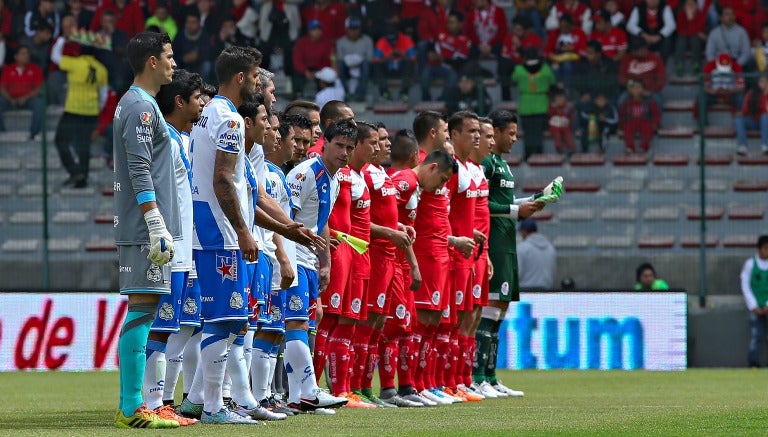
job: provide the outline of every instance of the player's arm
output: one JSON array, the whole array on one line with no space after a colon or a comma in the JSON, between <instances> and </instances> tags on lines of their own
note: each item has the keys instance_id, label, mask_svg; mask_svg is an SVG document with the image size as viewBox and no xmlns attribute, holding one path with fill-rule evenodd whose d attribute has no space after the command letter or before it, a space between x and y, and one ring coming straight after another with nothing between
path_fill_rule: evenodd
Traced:
<instances>
[{"instance_id":1,"label":"player's arm","mask_svg":"<svg viewBox=\"0 0 768 437\"><path fill-rule=\"evenodd\" d=\"M398 249L403 249L411 245L411 240L406 232L371 223L371 238L384 238L393 243Z\"/></svg>"},{"instance_id":2,"label":"player's arm","mask_svg":"<svg viewBox=\"0 0 768 437\"><path fill-rule=\"evenodd\" d=\"M759 307L756 299L751 287L751 272L753 268L753 259L749 258L745 263L741 272L740 277L741 287L747 308L758 316L763 314L763 309Z\"/></svg>"},{"instance_id":3,"label":"player's arm","mask_svg":"<svg viewBox=\"0 0 768 437\"><path fill-rule=\"evenodd\" d=\"M405 249L405 257L410 267L411 281L410 290L417 291L421 288L422 278L420 271L419 265L412 246L410 246Z\"/></svg>"},{"instance_id":4,"label":"player's arm","mask_svg":"<svg viewBox=\"0 0 768 437\"><path fill-rule=\"evenodd\" d=\"M311 230L303 228L303 224L293 221L273 198L267 194L263 184L258 183L258 203L255 220L257 225L277 233L291 240L308 247L313 246L318 247L322 247L323 243L323 239L315 234Z\"/></svg>"},{"instance_id":5,"label":"player's arm","mask_svg":"<svg viewBox=\"0 0 768 437\"><path fill-rule=\"evenodd\" d=\"M456 249L466 258L470 257L475 246L475 241L473 238L461 236L456 236L448 235L448 244Z\"/></svg>"},{"instance_id":6,"label":"player's arm","mask_svg":"<svg viewBox=\"0 0 768 437\"><path fill-rule=\"evenodd\" d=\"M325 290L329 283L330 279L331 264L330 245L328 243L330 236L330 230L327 224L326 225L321 232L321 236L324 240L326 244L325 244L324 248L317 251L318 259L320 267L318 273L319 289L319 293L321 293Z\"/></svg>"},{"instance_id":7,"label":"player's arm","mask_svg":"<svg viewBox=\"0 0 768 437\"><path fill-rule=\"evenodd\" d=\"M214 167L213 182L213 188L218 202L225 216L228 220L236 233L238 238L238 244L244 259L252 261L257 259L259 249L257 244L250 231L250 228L246 222L240 211L240 201L237 195L233 180L233 176L239 154L235 153L227 152L220 149L216 151Z\"/></svg>"},{"instance_id":8,"label":"player's arm","mask_svg":"<svg viewBox=\"0 0 768 437\"><path fill-rule=\"evenodd\" d=\"M291 285L295 277L295 272L292 267L290 260L283 245L281 236L277 234L273 234L273 242L276 247L275 255L280 268L281 279L280 290L287 290Z\"/></svg>"}]
</instances>

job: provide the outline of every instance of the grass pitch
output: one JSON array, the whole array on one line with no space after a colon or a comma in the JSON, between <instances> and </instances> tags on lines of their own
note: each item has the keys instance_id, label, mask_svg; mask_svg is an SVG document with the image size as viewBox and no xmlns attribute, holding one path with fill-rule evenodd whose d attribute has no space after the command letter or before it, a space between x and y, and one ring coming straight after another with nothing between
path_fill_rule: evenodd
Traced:
<instances>
[{"instance_id":1,"label":"grass pitch","mask_svg":"<svg viewBox=\"0 0 768 437\"><path fill-rule=\"evenodd\" d=\"M500 376L508 385L526 392L525 398L489 400L477 403L416 409L339 410L336 416L301 415L282 421L256 426L210 426L200 425L174 430L119 430L111 427L117 401L118 379L117 372L81 373L0 373L0 434L18 436L63 435L73 436L90 435L95 436L141 434L241 436L245 435L306 436L355 435L359 436L402 435L446 436L451 435L587 435L591 436L658 435L665 436L708 435L727 436L768 434L768 385L764 372L757 370L696 370L680 372L607 371L502 371Z\"/></svg>"}]
</instances>

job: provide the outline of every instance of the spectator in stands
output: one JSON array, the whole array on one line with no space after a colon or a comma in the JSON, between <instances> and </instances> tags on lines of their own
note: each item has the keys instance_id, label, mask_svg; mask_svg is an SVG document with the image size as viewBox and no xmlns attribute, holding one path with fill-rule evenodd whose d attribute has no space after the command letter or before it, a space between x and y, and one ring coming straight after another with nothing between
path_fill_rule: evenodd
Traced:
<instances>
[{"instance_id":1,"label":"spectator in stands","mask_svg":"<svg viewBox=\"0 0 768 437\"><path fill-rule=\"evenodd\" d=\"M559 24L559 29L551 31L548 36L545 54L551 64L552 68L559 83L566 88L570 88L572 84L573 73L575 65L583 54L586 48L587 37L581 29L574 26L573 18L569 15L565 14L560 17Z\"/></svg>"},{"instance_id":2,"label":"spectator in stands","mask_svg":"<svg viewBox=\"0 0 768 437\"><path fill-rule=\"evenodd\" d=\"M445 91L456 86L458 79L457 72L462 70L466 63L472 49L471 39L462 33L464 16L458 11L451 11L448 18L447 31L440 33L434 46L434 50L429 51L427 61L421 72L421 84L422 100L427 101L432 100L430 89L433 80L438 79L443 80L443 94L438 100L445 100Z\"/></svg>"},{"instance_id":3,"label":"spectator in stands","mask_svg":"<svg viewBox=\"0 0 768 437\"><path fill-rule=\"evenodd\" d=\"M487 114L491 109L492 105L492 101L486 89L479 90L477 84L479 69L475 68L467 68L461 75L457 84L447 89L445 93L446 109L448 114L452 114L458 111L468 110L480 114Z\"/></svg>"},{"instance_id":4,"label":"spectator in stands","mask_svg":"<svg viewBox=\"0 0 768 437\"><path fill-rule=\"evenodd\" d=\"M524 240L517 245L517 257L519 276L519 285L521 290L551 290L553 287L557 264L557 256L555 248L545 236L539 233L536 221L532 218L528 218L520 222L520 234Z\"/></svg>"},{"instance_id":5,"label":"spectator in stands","mask_svg":"<svg viewBox=\"0 0 768 437\"><path fill-rule=\"evenodd\" d=\"M735 16L735 21L746 30L751 40L758 37L757 33L759 25L765 18L766 3L760 0L717 0L717 8L711 8L721 11L727 8L732 8Z\"/></svg>"},{"instance_id":6,"label":"spectator in stands","mask_svg":"<svg viewBox=\"0 0 768 437\"><path fill-rule=\"evenodd\" d=\"M761 39L755 44L754 59L755 57L756 67L757 71L762 72L768 71L768 21L762 25L761 30Z\"/></svg>"},{"instance_id":7,"label":"spectator in stands","mask_svg":"<svg viewBox=\"0 0 768 437\"><path fill-rule=\"evenodd\" d=\"M336 1L332 0L316 0L313 4L309 4L302 9L301 14L303 23L309 23L316 20L320 23L326 37L333 41L335 41L343 36L345 31L345 21L347 17L346 11L343 5Z\"/></svg>"},{"instance_id":8,"label":"spectator in stands","mask_svg":"<svg viewBox=\"0 0 768 437\"><path fill-rule=\"evenodd\" d=\"M94 15L94 19L91 25L91 30L95 31L101 29L101 22L103 14L107 11L111 11L114 15L115 19L115 28L125 33L128 40L144 29L144 16L140 7L136 1L120 0L104 0L102 4L96 11Z\"/></svg>"},{"instance_id":9,"label":"spectator in stands","mask_svg":"<svg viewBox=\"0 0 768 437\"><path fill-rule=\"evenodd\" d=\"M259 15L256 9L250 1L246 0L234 0L229 18L235 23L237 31L238 38L247 41L247 45L252 46L256 46L259 34Z\"/></svg>"},{"instance_id":10,"label":"spectator in stands","mask_svg":"<svg viewBox=\"0 0 768 437\"><path fill-rule=\"evenodd\" d=\"M407 35L414 39L417 35L417 31L418 21L429 7L429 2L425 2L424 0L400 0L396 3L400 3L400 8L399 15L401 20L400 29Z\"/></svg>"},{"instance_id":11,"label":"spectator in stands","mask_svg":"<svg viewBox=\"0 0 768 437\"><path fill-rule=\"evenodd\" d=\"M447 23L449 14L455 10L452 7L452 0L438 0L429 7L424 10L418 21L417 34L418 38L417 45L417 57L419 69L422 69L427 61L427 54L437 41L440 34L447 31Z\"/></svg>"},{"instance_id":12,"label":"spectator in stands","mask_svg":"<svg viewBox=\"0 0 768 437\"><path fill-rule=\"evenodd\" d=\"M69 15L74 18L76 27L78 29L85 29L89 28L94 17L93 12L84 8L82 0L68 0L64 15Z\"/></svg>"},{"instance_id":13,"label":"spectator in stands","mask_svg":"<svg viewBox=\"0 0 768 437\"><path fill-rule=\"evenodd\" d=\"M43 71L46 72L50 61L50 52L52 45L53 28L45 21L40 21L37 25L37 29L32 37L25 35L19 39L19 44L27 46L30 56L31 62L42 67Z\"/></svg>"},{"instance_id":14,"label":"spectator in stands","mask_svg":"<svg viewBox=\"0 0 768 437\"><path fill-rule=\"evenodd\" d=\"M324 36L324 30L320 21L314 20L307 24L307 34L299 38L296 43L293 52L293 89L297 96L302 96L307 82L316 80L314 74L324 68L333 66L332 59L334 48L334 42Z\"/></svg>"},{"instance_id":15,"label":"spectator in stands","mask_svg":"<svg viewBox=\"0 0 768 437\"><path fill-rule=\"evenodd\" d=\"M634 0L629 0L628 7L622 9L616 0L607 0L602 9L606 10L609 14L611 24L615 27L624 29L626 25L626 19L634 6Z\"/></svg>"},{"instance_id":16,"label":"spectator in stands","mask_svg":"<svg viewBox=\"0 0 768 437\"><path fill-rule=\"evenodd\" d=\"M363 24L363 31L370 36L374 42L386 34L391 25L397 26L399 23L399 6L390 0L370 0L365 3L365 7L360 9L360 13ZM440 18L433 16L428 9L423 20L419 20L419 38L421 38L422 26L425 25L424 20L440 20ZM435 23L430 23L430 28L439 29ZM441 22L445 21L445 17L443 17ZM434 33L435 38L438 33ZM425 35L424 40L428 39Z\"/></svg>"},{"instance_id":17,"label":"spectator in stands","mask_svg":"<svg viewBox=\"0 0 768 437\"><path fill-rule=\"evenodd\" d=\"M474 58L490 59L496 58L501 54L502 42L503 37L507 34L507 20L503 9L494 4L489 0L474 0L474 7L469 14L465 16L464 27L464 32L469 37L473 44L476 51Z\"/></svg>"},{"instance_id":18,"label":"spectator in stands","mask_svg":"<svg viewBox=\"0 0 768 437\"><path fill-rule=\"evenodd\" d=\"M593 96L601 93L607 96L611 102L615 102L619 93L618 73L619 69L618 64L604 54L600 42L594 40L587 42L585 53L576 65L574 69L573 87L580 96L587 94Z\"/></svg>"},{"instance_id":19,"label":"spectator in stands","mask_svg":"<svg viewBox=\"0 0 768 437\"><path fill-rule=\"evenodd\" d=\"M710 31L707 39L705 53L707 61L715 60L717 55L724 52L729 54L740 66L745 67L750 60L752 55L749 38L746 31L743 27L736 23L734 11L732 7L726 7L722 9L720 17L720 25Z\"/></svg>"},{"instance_id":20,"label":"spectator in stands","mask_svg":"<svg viewBox=\"0 0 768 437\"><path fill-rule=\"evenodd\" d=\"M574 111L573 106L568 101L565 91L561 89L555 89L552 94L550 106L548 112L549 122L549 132L554 142L557 153L564 153L569 156L576 152L572 127Z\"/></svg>"},{"instance_id":21,"label":"spectator in stands","mask_svg":"<svg viewBox=\"0 0 768 437\"><path fill-rule=\"evenodd\" d=\"M357 17L347 17L346 22L346 35L336 41L336 56L341 80L350 99L354 101L365 101L373 56L373 42L370 36L362 33L362 21ZM353 77L357 81L354 91L350 85L350 81Z\"/></svg>"},{"instance_id":22,"label":"spectator in stands","mask_svg":"<svg viewBox=\"0 0 768 437\"><path fill-rule=\"evenodd\" d=\"M196 0L195 4L196 8L191 9L196 9L200 20L200 24L205 32L209 35L215 35L219 29L223 18L216 7L216 3L212 0Z\"/></svg>"},{"instance_id":23,"label":"spectator in stands","mask_svg":"<svg viewBox=\"0 0 768 437\"><path fill-rule=\"evenodd\" d=\"M522 63L523 59L523 54L528 47L533 47L538 50L542 50L543 46L542 40L539 36L533 29L531 19L526 15L517 15L512 22L512 31L505 36L502 42L502 53L498 60L497 72L501 89L501 97L503 101L507 101L511 100L511 76L516 65Z\"/></svg>"},{"instance_id":24,"label":"spectator in stands","mask_svg":"<svg viewBox=\"0 0 768 437\"><path fill-rule=\"evenodd\" d=\"M737 138L737 152L740 156L748 154L747 141L747 130L760 130L761 150L763 154L768 154L768 76L760 76L756 85L746 94L740 111L735 115L734 122Z\"/></svg>"},{"instance_id":25,"label":"spectator in stands","mask_svg":"<svg viewBox=\"0 0 768 437\"><path fill-rule=\"evenodd\" d=\"M521 18L526 18L531 24L534 31L540 38L544 38L546 34L544 23L544 18L547 14L548 2L547 0L515 0L516 15L514 19Z\"/></svg>"},{"instance_id":26,"label":"spectator in stands","mask_svg":"<svg viewBox=\"0 0 768 437\"><path fill-rule=\"evenodd\" d=\"M153 15L148 18L145 23L145 29L154 26L158 27L163 32L168 34L171 40L173 40L178 32L178 28L176 23L172 16L170 15L168 7L165 0L159 0L156 5Z\"/></svg>"},{"instance_id":27,"label":"spectator in stands","mask_svg":"<svg viewBox=\"0 0 768 437\"><path fill-rule=\"evenodd\" d=\"M603 54L615 62L619 62L627 52L628 45L628 41L626 33L623 29L613 26L610 17L610 13L605 10L600 10L594 14L594 29L588 38L600 43Z\"/></svg>"},{"instance_id":28,"label":"spectator in stands","mask_svg":"<svg viewBox=\"0 0 768 437\"><path fill-rule=\"evenodd\" d=\"M222 22L219 30L213 39L213 45L211 51L212 54L220 53L225 49L232 46L255 46L255 40L251 40L244 36L239 30L234 20L229 17Z\"/></svg>"},{"instance_id":29,"label":"spectator in stands","mask_svg":"<svg viewBox=\"0 0 768 437\"><path fill-rule=\"evenodd\" d=\"M400 77L401 83L400 99L407 102L409 98L409 91L412 78L415 72L415 46L412 39L391 27L385 36L379 39L376 43L374 49L373 66L375 79L379 87L380 97L386 100L390 98L387 83L387 77Z\"/></svg>"},{"instance_id":30,"label":"spectator in stands","mask_svg":"<svg viewBox=\"0 0 768 437\"><path fill-rule=\"evenodd\" d=\"M281 2L277 0L262 0L261 9L259 10L258 35L262 43L262 52L264 56L264 66L276 72L281 70L289 76L292 71L293 47L300 34L302 25L299 9L302 0L286 0ZM282 63L274 63L273 59L282 61Z\"/></svg>"},{"instance_id":31,"label":"spectator in stands","mask_svg":"<svg viewBox=\"0 0 768 437\"><path fill-rule=\"evenodd\" d=\"M704 12L700 9L696 0L685 0L684 6L678 11L677 18L677 36L675 52L675 57L676 75L683 76L686 72L686 66L691 65L690 73L693 73L699 70L699 61L702 56L702 45L707 40L706 25L706 18ZM687 61L685 56L686 50L690 50L691 62Z\"/></svg>"},{"instance_id":32,"label":"spectator in stands","mask_svg":"<svg viewBox=\"0 0 768 437\"><path fill-rule=\"evenodd\" d=\"M651 50L660 54L662 58L666 60L672 51L672 38L676 28L675 16L670 6L666 4L664 0L647 0L639 2L633 9L626 24L627 32L632 36L641 38L645 40Z\"/></svg>"},{"instance_id":33,"label":"spectator in stands","mask_svg":"<svg viewBox=\"0 0 768 437\"><path fill-rule=\"evenodd\" d=\"M660 119L661 113L654 99L650 98L645 91L643 84L639 81L630 80L627 86L629 93L629 97L620 105L619 112L619 118L620 128L624 131L625 149L625 153L645 153L649 151L651 142L654 134L660 125ZM636 136L640 136L640 142L636 144Z\"/></svg>"},{"instance_id":34,"label":"spectator in stands","mask_svg":"<svg viewBox=\"0 0 768 437\"><path fill-rule=\"evenodd\" d=\"M636 279L635 290L640 291L656 291L669 290L669 287L665 280L659 278L653 266L649 263L643 263L636 268Z\"/></svg>"},{"instance_id":35,"label":"spectator in stands","mask_svg":"<svg viewBox=\"0 0 768 437\"><path fill-rule=\"evenodd\" d=\"M552 6L546 20L545 25L547 31L552 31L557 30L560 26L560 20L563 15L569 15L573 20L574 25L580 28L586 34L590 34L592 30L591 12L589 8L585 3L578 0L556 0Z\"/></svg>"},{"instance_id":36,"label":"spectator in stands","mask_svg":"<svg viewBox=\"0 0 768 437\"><path fill-rule=\"evenodd\" d=\"M619 121L618 111L615 105L611 103L606 95L599 91L592 99L587 95L581 99L577 108L581 133L581 150L585 153L589 152L590 144L597 143L601 153L604 153L607 145L607 141L610 135L615 135Z\"/></svg>"},{"instance_id":37,"label":"spectator in stands","mask_svg":"<svg viewBox=\"0 0 768 437\"><path fill-rule=\"evenodd\" d=\"M173 41L174 58L179 68L198 74L206 81L212 81L212 57L216 55L211 53L211 49L213 40L209 34L202 27L199 13L193 9L186 11L183 29Z\"/></svg>"},{"instance_id":38,"label":"spectator in stands","mask_svg":"<svg viewBox=\"0 0 768 437\"><path fill-rule=\"evenodd\" d=\"M75 30L76 22L73 16L65 15L61 21L61 35L55 41L51 49L50 56L50 61L46 83L48 88L47 92L48 104L63 105L65 101L66 93L66 73L59 68L65 43L69 40Z\"/></svg>"},{"instance_id":39,"label":"spectator in stands","mask_svg":"<svg viewBox=\"0 0 768 437\"><path fill-rule=\"evenodd\" d=\"M31 38L34 37L39 28L42 23L47 23L50 27L52 29L53 37L58 37L60 30L60 17L55 7L53 0L40 0L37 5L37 7L27 12L24 17L24 32L26 36Z\"/></svg>"},{"instance_id":40,"label":"spectator in stands","mask_svg":"<svg viewBox=\"0 0 768 437\"><path fill-rule=\"evenodd\" d=\"M720 53L716 59L707 63L703 68L704 80L704 90L707 95L707 104L726 104L731 106L735 109L740 108L745 88L745 82L742 68L726 53Z\"/></svg>"},{"instance_id":41,"label":"spectator in stands","mask_svg":"<svg viewBox=\"0 0 768 437\"><path fill-rule=\"evenodd\" d=\"M335 70L330 67L325 67L315 74L319 87L319 89L315 97L315 103L321 107L330 101L343 101L345 96L344 88Z\"/></svg>"},{"instance_id":42,"label":"spectator in stands","mask_svg":"<svg viewBox=\"0 0 768 437\"><path fill-rule=\"evenodd\" d=\"M21 44L14 55L14 63L4 66L0 78L0 133L6 130L3 118L4 113L10 109L28 109L32 111L32 119L29 137L32 141L40 132L45 111L45 103L42 98L41 94L43 83L43 71L41 67L31 62L29 48Z\"/></svg>"},{"instance_id":43,"label":"spectator in stands","mask_svg":"<svg viewBox=\"0 0 768 437\"><path fill-rule=\"evenodd\" d=\"M128 41L127 35L123 31L116 29L116 18L114 12L110 10L105 10L101 16L101 26L97 32L103 41L109 41L112 45L97 46L96 56L99 61L106 67L109 72L108 78L111 88L119 95L126 91L130 85L133 79L132 71L125 58Z\"/></svg>"},{"instance_id":44,"label":"spectator in stands","mask_svg":"<svg viewBox=\"0 0 768 437\"><path fill-rule=\"evenodd\" d=\"M642 83L644 92L653 99L660 110L663 106L661 91L666 84L667 79L664 62L659 54L648 50L648 46L646 40L642 38L637 38L633 41L631 54L623 58L619 66L619 74L618 78L620 86L627 86L630 80ZM619 98L619 105L627 98L628 93L625 91Z\"/></svg>"},{"instance_id":45,"label":"spectator in stands","mask_svg":"<svg viewBox=\"0 0 768 437\"><path fill-rule=\"evenodd\" d=\"M748 366L753 367L760 367L760 347L765 339L768 332L768 235L761 235L757 240L757 253L745 261L740 276L741 288L747 308L750 312L750 337L748 357Z\"/></svg>"},{"instance_id":46,"label":"spectator in stands","mask_svg":"<svg viewBox=\"0 0 768 437\"><path fill-rule=\"evenodd\" d=\"M118 95L112 89L108 87L106 99L97 119L97 126L91 133L90 138L91 142L95 141L100 138L103 138L103 155L108 168L113 169L113 123L114 113L117 107L118 101Z\"/></svg>"},{"instance_id":47,"label":"spectator in stands","mask_svg":"<svg viewBox=\"0 0 768 437\"><path fill-rule=\"evenodd\" d=\"M4 0L0 0L0 66L4 65L6 59L7 51L10 46L17 38L13 30L14 22L13 13L5 4Z\"/></svg>"},{"instance_id":48,"label":"spectator in stands","mask_svg":"<svg viewBox=\"0 0 768 437\"><path fill-rule=\"evenodd\" d=\"M518 108L518 112L520 116L524 133L524 160L534 153L543 153L543 134L547 124L547 114L549 106L549 96L550 88L557 82L552 69L541 58L538 50L530 46L525 52L524 62L516 66L512 75L512 80L516 85L520 93Z\"/></svg>"},{"instance_id":49,"label":"spectator in stands","mask_svg":"<svg viewBox=\"0 0 768 437\"><path fill-rule=\"evenodd\" d=\"M55 142L62 164L70 175L63 185L75 188L85 188L87 184L90 160L90 137L87 133L93 132L97 126L97 119L107 95L107 69L92 55L93 49L70 41L65 45L60 68L67 73L68 90L64 111L56 131Z\"/></svg>"}]
</instances>

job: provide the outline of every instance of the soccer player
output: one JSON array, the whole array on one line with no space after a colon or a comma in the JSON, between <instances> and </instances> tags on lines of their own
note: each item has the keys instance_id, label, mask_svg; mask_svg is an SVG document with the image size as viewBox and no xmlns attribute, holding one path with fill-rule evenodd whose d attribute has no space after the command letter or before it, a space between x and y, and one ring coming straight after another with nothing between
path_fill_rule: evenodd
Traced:
<instances>
[{"instance_id":1,"label":"soccer player","mask_svg":"<svg viewBox=\"0 0 768 437\"><path fill-rule=\"evenodd\" d=\"M284 172L288 172L298 163L305 159L308 150L311 146L312 140L312 122L303 114L296 113L292 115L284 114L284 117L292 127L292 131L294 135L294 146L288 160L281 164L281 168Z\"/></svg>"},{"instance_id":2,"label":"soccer player","mask_svg":"<svg viewBox=\"0 0 768 437\"><path fill-rule=\"evenodd\" d=\"M120 293L128 296L128 310L118 340L120 387L120 400L114 423L117 428L177 428L180 422L160 418L155 412L143 405L142 388L146 363L145 351L151 326L158 306L159 295L170 294L171 267L169 263L174 255L174 240L182 237L177 188L174 175L173 152L167 128L154 97L162 85L171 83L175 66L171 42L167 35L143 32L130 39L126 49L126 55L135 76L133 84L119 101L114 118L114 163L115 241L118 248Z\"/></svg>"},{"instance_id":3,"label":"soccer player","mask_svg":"<svg viewBox=\"0 0 768 437\"><path fill-rule=\"evenodd\" d=\"M157 104L164 117L169 133L173 151L175 176L182 229L182 238L175 243L175 253L171 266L171 294L161 296L158 311L150 331L147 347L147 362L144 381L144 396L147 407L155 410L160 417L175 420L183 426L191 424L197 421L178 416L173 409L173 394L180 371L183 351L195 328L195 320L199 330L199 298L195 299L187 289L189 273L192 269L192 235L193 229L191 179L191 166L184 143L188 143L182 133L191 130L192 123L199 121L203 106L200 89L203 83L199 75L182 70L175 70L172 83L162 86L156 96ZM185 326L181 327L181 315L186 315ZM170 404L164 405L166 393ZM188 298L192 301L187 306Z\"/></svg>"},{"instance_id":4,"label":"soccer player","mask_svg":"<svg viewBox=\"0 0 768 437\"><path fill-rule=\"evenodd\" d=\"M274 73L260 67L259 74L259 85L257 88L257 92L262 95L267 113L271 114L275 111L275 107L277 100L275 93L276 88L273 81Z\"/></svg>"},{"instance_id":5,"label":"soccer player","mask_svg":"<svg viewBox=\"0 0 768 437\"><path fill-rule=\"evenodd\" d=\"M302 100L294 100L285 107L284 112L286 116L290 116L298 114L306 117L311 123L311 141L309 147L312 147L319 139L323 135L320 125L320 107L313 102ZM309 148L304 150L304 155L298 157L294 156L291 160L292 164L291 168L306 158L306 154Z\"/></svg>"},{"instance_id":6,"label":"soccer player","mask_svg":"<svg viewBox=\"0 0 768 437\"><path fill-rule=\"evenodd\" d=\"M317 254L302 246L297 246L297 266L298 286L289 288L287 292L286 331L284 360L289 382L289 407L308 411L316 410L320 407L339 407L347 403L346 399L330 395L317 387L308 341L310 313L310 301L317 298L318 294L325 289L330 278L330 250L327 246L316 250ZM294 168L286 177L290 189L295 220L328 239L329 234L327 222L339 189L335 175L337 171L347 165L350 153L354 150L357 133L357 129L353 121L345 120L331 125L325 132L326 142L322 155L305 161Z\"/></svg>"},{"instance_id":7,"label":"soccer player","mask_svg":"<svg viewBox=\"0 0 768 437\"><path fill-rule=\"evenodd\" d=\"M347 119L353 120L355 117L354 113L347 103L337 100L333 100L326 103L321 109L319 114L320 120L320 125L322 129L327 129L328 126L333 123L340 120ZM324 143L324 138L321 136L307 152L307 156L311 158L320 154Z\"/></svg>"}]
</instances>

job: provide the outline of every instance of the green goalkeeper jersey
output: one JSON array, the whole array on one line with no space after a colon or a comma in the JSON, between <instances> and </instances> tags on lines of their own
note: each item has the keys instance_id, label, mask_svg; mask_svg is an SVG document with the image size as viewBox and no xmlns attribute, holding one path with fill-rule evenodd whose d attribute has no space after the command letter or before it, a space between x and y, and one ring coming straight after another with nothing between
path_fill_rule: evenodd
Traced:
<instances>
[{"instance_id":1,"label":"green goalkeeper jersey","mask_svg":"<svg viewBox=\"0 0 768 437\"><path fill-rule=\"evenodd\" d=\"M489 238L490 243L489 252L516 253L516 221L510 218L510 205L514 204L515 199L514 188L514 177L507 163L499 154L489 154L481 163L488 181L489 189L488 201L491 217L491 226Z\"/></svg>"}]
</instances>

